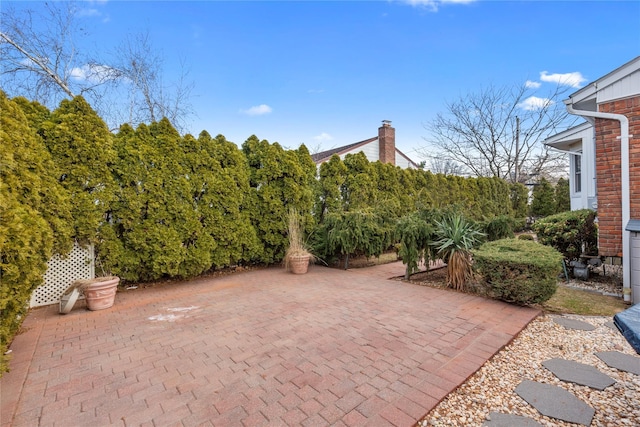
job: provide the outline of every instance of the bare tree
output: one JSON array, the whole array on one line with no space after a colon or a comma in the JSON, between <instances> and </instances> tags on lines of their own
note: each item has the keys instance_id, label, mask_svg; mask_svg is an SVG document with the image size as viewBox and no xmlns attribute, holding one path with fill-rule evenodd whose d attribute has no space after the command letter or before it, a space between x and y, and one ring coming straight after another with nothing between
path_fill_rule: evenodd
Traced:
<instances>
[{"instance_id":1,"label":"bare tree","mask_svg":"<svg viewBox=\"0 0 640 427\"><path fill-rule=\"evenodd\" d=\"M44 4L45 11L38 13L30 9L18 14L13 8L3 8L1 13L0 50L2 70L3 86L11 86L28 97L44 103L52 98L59 102L61 92L68 97L73 97L80 92L73 85L71 77L72 64L79 59L74 43L74 37L81 35L74 19L75 9L73 3L61 2L48 2ZM43 28L42 32L37 33L32 30L36 24L35 20Z\"/></svg>"},{"instance_id":2,"label":"bare tree","mask_svg":"<svg viewBox=\"0 0 640 427\"><path fill-rule=\"evenodd\" d=\"M17 11L13 8L3 8L0 17L0 70L3 89L13 96L21 95L39 102L51 109L55 108L63 98L70 98L82 94L110 126L114 128L125 122L136 125L142 122L157 121L166 116L178 129L182 130L186 120L192 113L190 98L193 84L187 80L187 73L183 71L177 83L165 84L163 80L163 60L152 45L147 34L129 35L115 53L99 52L100 57L93 57L79 50L75 41L89 34L81 25L80 9L76 2L46 2L40 10L28 9Z\"/></svg>"},{"instance_id":3,"label":"bare tree","mask_svg":"<svg viewBox=\"0 0 640 427\"><path fill-rule=\"evenodd\" d=\"M438 157L432 157L429 163L429 170L434 173L438 173L446 175L462 175L464 172L464 168L457 162L450 159L445 159Z\"/></svg>"},{"instance_id":4,"label":"bare tree","mask_svg":"<svg viewBox=\"0 0 640 427\"><path fill-rule=\"evenodd\" d=\"M157 121L165 117L169 119L176 128L183 130L186 118L190 117L193 113L190 101L193 83L189 80L184 61L181 62L182 71L177 82L165 84L162 72L164 63L163 59L154 48L147 32L127 35L123 42L117 49L115 54L114 65L120 79L120 87L127 89L122 98L127 103L119 110L120 118L119 123L129 123L135 125L142 122Z\"/></svg>"},{"instance_id":5,"label":"bare tree","mask_svg":"<svg viewBox=\"0 0 640 427\"><path fill-rule=\"evenodd\" d=\"M503 178L512 182L526 182L531 176L549 172L547 167L557 160L557 155L546 150L541 143L544 137L568 126L568 114L560 103L556 102L566 90L559 84L553 92L544 97L536 97L528 87L520 86L498 88L491 86L482 90L478 93L472 93L446 104L446 113L439 113L436 118L425 126L431 134L424 138L430 145L422 149L424 155L438 158L440 162L455 162L471 175Z\"/></svg>"}]
</instances>

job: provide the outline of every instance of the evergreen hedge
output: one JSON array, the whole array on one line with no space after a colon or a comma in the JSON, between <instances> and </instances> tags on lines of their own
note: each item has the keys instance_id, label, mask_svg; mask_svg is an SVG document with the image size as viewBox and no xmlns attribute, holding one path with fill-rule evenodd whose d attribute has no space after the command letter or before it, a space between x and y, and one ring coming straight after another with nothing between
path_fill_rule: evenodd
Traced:
<instances>
[{"instance_id":1,"label":"evergreen hedge","mask_svg":"<svg viewBox=\"0 0 640 427\"><path fill-rule=\"evenodd\" d=\"M54 112L23 98L9 99L0 91L1 127L0 237L2 285L0 295L1 325L0 348L3 352L18 327L33 289L41 284L48 259L54 254L67 254L74 241L95 243L98 260L98 273L115 274L128 281L143 281L174 277L191 277L211 269L249 263L273 263L281 261L286 248L286 214L291 207L300 211L305 229L310 231L321 256L379 255L397 241L394 230L405 245L402 254L414 266L428 230L412 230L413 213L454 208L477 221L503 215L520 216L523 196L509 184L498 178L461 178L368 161L362 153L347 155L343 161L337 155L317 169L305 146L293 151L251 135L240 147L219 135L214 138L204 131L197 137L179 134L167 119L134 128L124 124L116 134L109 131L101 118L82 97L62 101Z\"/></svg>"},{"instance_id":2,"label":"evergreen hedge","mask_svg":"<svg viewBox=\"0 0 640 427\"><path fill-rule=\"evenodd\" d=\"M71 249L70 205L68 196L57 182L56 168L46 147L26 116L21 107L29 107L29 103L9 100L4 93L0 91L0 177L0 366L0 372L5 371L7 362L6 349L17 331L27 310L32 291L42 283L47 264L54 252L65 254Z\"/></svg>"},{"instance_id":3,"label":"evergreen hedge","mask_svg":"<svg viewBox=\"0 0 640 427\"><path fill-rule=\"evenodd\" d=\"M517 239L503 239L483 244L480 248L473 251L474 269L481 277L480 287L487 294L493 298L524 305L543 303L553 296L557 288L558 275L562 269L562 255L554 249L532 241Z\"/></svg>"}]
</instances>

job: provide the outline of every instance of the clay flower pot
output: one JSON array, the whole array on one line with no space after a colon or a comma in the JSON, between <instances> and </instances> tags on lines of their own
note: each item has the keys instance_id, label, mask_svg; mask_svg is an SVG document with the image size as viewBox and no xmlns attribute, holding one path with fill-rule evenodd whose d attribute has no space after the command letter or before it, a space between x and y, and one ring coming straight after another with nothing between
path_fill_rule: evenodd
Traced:
<instances>
[{"instance_id":1,"label":"clay flower pot","mask_svg":"<svg viewBox=\"0 0 640 427\"><path fill-rule=\"evenodd\" d=\"M288 264L290 271L294 274L303 274L307 273L308 267L310 261L311 255L307 254L308 255L304 255L292 256L288 257Z\"/></svg>"},{"instance_id":2,"label":"clay flower pot","mask_svg":"<svg viewBox=\"0 0 640 427\"><path fill-rule=\"evenodd\" d=\"M93 311L105 309L112 307L115 300L115 296L120 279L119 277L113 276L109 276L105 277L97 277L82 287L88 309Z\"/></svg>"}]
</instances>

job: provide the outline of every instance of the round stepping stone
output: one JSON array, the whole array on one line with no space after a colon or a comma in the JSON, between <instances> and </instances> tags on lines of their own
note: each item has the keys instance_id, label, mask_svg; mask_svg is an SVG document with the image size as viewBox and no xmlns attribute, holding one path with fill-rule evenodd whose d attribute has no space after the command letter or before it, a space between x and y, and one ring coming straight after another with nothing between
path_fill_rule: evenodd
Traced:
<instances>
[{"instance_id":1,"label":"round stepping stone","mask_svg":"<svg viewBox=\"0 0 640 427\"><path fill-rule=\"evenodd\" d=\"M581 321L573 319L559 317L554 319L554 322L561 325L568 329L581 330L586 331L590 331L596 329L594 326L586 322Z\"/></svg>"},{"instance_id":2,"label":"round stepping stone","mask_svg":"<svg viewBox=\"0 0 640 427\"><path fill-rule=\"evenodd\" d=\"M506 414L494 412L489 413L489 419L483 423L483 427L542 427L542 425L536 421L532 419L527 417L510 414Z\"/></svg>"},{"instance_id":3,"label":"round stepping stone","mask_svg":"<svg viewBox=\"0 0 640 427\"><path fill-rule=\"evenodd\" d=\"M515 391L518 395L540 412L543 415L569 422L589 426L595 413L594 409L571 393L559 387L527 380L519 384Z\"/></svg>"},{"instance_id":4,"label":"round stepping stone","mask_svg":"<svg viewBox=\"0 0 640 427\"><path fill-rule=\"evenodd\" d=\"M556 358L545 361L541 364L548 369L557 377L563 381L584 385L599 390L603 390L611 385L615 384L615 380L592 366L572 361Z\"/></svg>"},{"instance_id":5,"label":"round stepping stone","mask_svg":"<svg viewBox=\"0 0 640 427\"><path fill-rule=\"evenodd\" d=\"M606 352L598 352L594 354L610 367L623 371L635 374L640 376L640 357L638 357L615 351L610 351Z\"/></svg>"},{"instance_id":6,"label":"round stepping stone","mask_svg":"<svg viewBox=\"0 0 640 427\"><path fill-rule=\"evenodd\" d=\"M618 332L618 330L613 321L609 321L604 324L604 325L617 332Z\"/></svg>"}]
</instances>

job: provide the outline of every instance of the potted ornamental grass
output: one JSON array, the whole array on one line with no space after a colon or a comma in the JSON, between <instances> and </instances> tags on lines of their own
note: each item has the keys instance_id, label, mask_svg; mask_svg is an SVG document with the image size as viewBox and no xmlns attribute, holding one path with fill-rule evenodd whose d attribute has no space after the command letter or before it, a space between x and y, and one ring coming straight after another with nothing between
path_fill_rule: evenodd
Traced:
<instances>
[{"instance_id":1,"label":"potted ornamental grass","mask_svg":"<svg viewBox=\"0 0 640 427\"><path fill-rule=\"evenodd\" d=\"M287 226L288 235L288 246L284 258L284 262L285 268L296 274L304 274L307 272L309 263L315 260L315 256L310 251L304 239L304 231L299 212L294 208L290 208L287 216L288 228Z\"/></svg>"}]
</instances>

